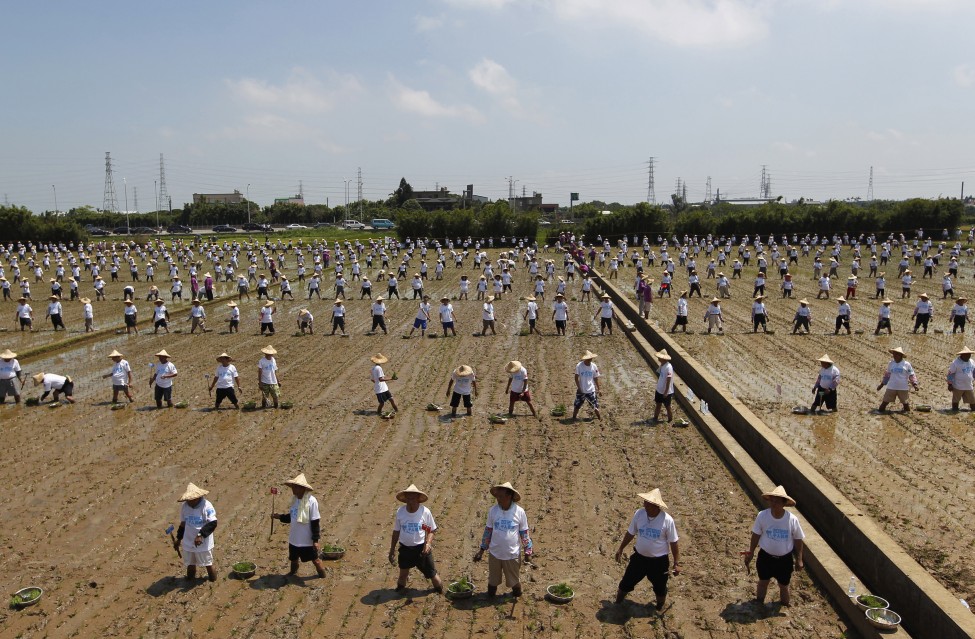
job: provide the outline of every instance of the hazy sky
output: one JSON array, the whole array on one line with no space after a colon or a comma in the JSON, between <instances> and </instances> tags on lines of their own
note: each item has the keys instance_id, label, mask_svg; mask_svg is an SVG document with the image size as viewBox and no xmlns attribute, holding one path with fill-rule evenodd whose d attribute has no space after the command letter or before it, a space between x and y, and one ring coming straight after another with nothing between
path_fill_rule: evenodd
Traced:
<instances>
[{"instance_id":1,"label":"hazy sky","mask_svg":"<svg viewBox=\"0 0 975 639\"><path fill-rule=\"evenodd\" d=\"M129 209L152 210L160 153L165 153L167 185L175 208L198 192L247 191L261 205L303 189L308 203L344 203L346 182L354 200L356 171L361 166L364 198L385 198L404 176L418 190L445 186L456 193L472 182L477 195L507 198L510 175L518 192L543 192L545 201L568 204L568 195L627 203L647 200L649 157L655 157L655 199L668 202L678 177L687 183L689 200L703 200L708 175L723 197L757 196L763 164L769 167L773 195L814 198L866 197L871 165L876 198L956 196L975 191L975 0L403 0L379 2L96 2L4 2L0 54L0 196L38 211L64 209L84 204L102 207L106 150L112 154L120 208L127 183Z\"/></svg>"}]
</instances>

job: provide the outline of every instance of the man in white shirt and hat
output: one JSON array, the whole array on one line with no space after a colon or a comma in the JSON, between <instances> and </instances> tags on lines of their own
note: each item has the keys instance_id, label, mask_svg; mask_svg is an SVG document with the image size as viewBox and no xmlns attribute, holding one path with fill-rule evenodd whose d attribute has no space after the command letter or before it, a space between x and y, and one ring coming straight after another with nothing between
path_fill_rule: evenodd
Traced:
<instances>
[{"instance_id":1,"label":"man in white shirt and hat","mask_svg":"<svg viewBox=\"0 0 975 639\"><path fill-rule=\"evenodd\" d=\"M259 311L260 332L262 336L267 331L270 335L274 335L275 331L273 321L273 315L277 312L273 302L269 300L264 305Z\"/></svg>"},{"instance_id":2,"label":"man in white shirt and hat","mask_svg":"<svg viewBox=\"0 0 975 639\"><path fill-rule=\"evenodd\" d=\"M803 570L804 565L803 552L805 536L798 518L785 508L789 506L795 506L796 502L786 492L783 486L778 486L773 490L762 494L762 498L769 503L770 508L760 511L751 529L751 538L749 551L743 553L745 566L750 570L751 561L757 548L759 549L756 567L759 579L756 590L756 602L763 606L771 579L775 578L779 585L780 601L783 606L789 606L791 600L789 584L795 569Z\"/></svg>"},{"instance_id":3,"label":"man in white shirt and hat","mask_svg":"<svg viewBox=\"0 0 975 639\"><path fill-rule=\"evenodd\" d=\"M387 382L392 380L386 377L381 365L389 361L387 357L381 353L378 353L369 358L373 365L370 375L370 379L373 384L373 389L378 401L378 405L377 414L382 415L384 403L389 402L392 406L394 411L398 411L398 408L389 389Z\"/></svg>"},{"instance_id":4,"label":"man in white shirt and hat","mask_svg":"<svg viewBox=\"0 0 975 639\"><path fill-rule=\"evenodd\" d=\"M454 310L449 298L450 297L444 296L440 300L439 314L443 332L443 336L446 337L448 329L454 337L456 336Z\"/></svg>"},{"instance_id":5,"label":"man in white shirt and hat","mask_svg":"<svg viewBox=\"0 0 975 639\"><path fill-rule=\"evenodd\" d=\"M181 553L186 572L186 581L195 579L197 566L205 567L209 581L214 582L218 579L213 563L214 533L218 523L214 507L205 497L209 492L190 482L178 501L182 503L180 510L180 523L173 544L174 548Z\"/></svg>"},{"instance_id":6,"label":"man in white shirt and hat","mask_svg":"<svg viewBox=\"0 0 975 639\"><path fill-rule=\"evenodd\" d=\"M971 362L972 351L966 347L957 353L956 359L950 364L947 374L948 389L952 394L952 411L958 411L961 400L968 403L971 410L975 413L975 392L973 384L973 375L975 375L975 363Z\"/></svg>"},{"instance_id":7,"label":"man in white shirt and hat","mask_svg":"<svg viewBox=\"0 0 975 639\"><path fill-rule=\"evenodd\" d=\"M462 399L465 407L467 416L472 416L472 396L477 397L477 385L474 371L469 365L461 365L453 371L446 390L446 396L450 397L451 417L455 417L457 413L457 409Z\"/></svg>"},{"instance_id":8,"label":"man in white shirt and hat","mask_svg":"<svg viewBox=\"0 0 975 639\"><path fill-rule=\"evenodd\" d=\"M274 357L278 352L272 346L268 345L260 350L265 356L259 360L257 365L258 369L258 386L262 394L262 408L267 408L269 398L272 400L274 409L279 407L280 393L280 385L277 375L278 366Z\"/></svg>"},{"instance_id":9,"label":"man in white shirt and hat","mask_svg":"<svg viewBox=\"0 0 975 639\"><path fill-rule=\"evenodd\" d=\"M598 400L600 372L593 360L598 356L587 349L580 361L575 368L575 375L576 393L573 410L572 419L576 419L579 411L585 401L593 408L597 419L601 419Z\"/></svg>"},{"instance_id":10,"label":"man in white shirt and hat","mask_svg":"<svg viewBox=\"0 0 975 639\"><path fill-rule=\"evenodd\" d=\"M489 327L493 336L496 335L495 324L495 314L494 303L495 298L493 295L487 297L482 307L482 330L481 335L486 337Z\"/></svg>"},{"instance_id":11,"label":"man in white shirt and hat","mask_svg":"<svg viewBox=\"0 0 975 639\"><path fill-rule=\"evenodd\" d=\"M904 412L910 411L910 387L917 391L919 387L918 380L912 365L906 358L902 347L898 347L889 350L892 360L885 371L881 384L877 386L878 391L885 386L887 387L878 410L884 413L889 403L897 399L902 403Z\"/></svg>"},{"instance_id":12,"label":"man in white shirt and hat","mask_svg":"<svg viewBox=\"0 0 975 639\"><path fill-rule=\"evenodd\" d=\"M237 397L234 389L236 385L237 391L242 391L239 381L239 374L234 364L232 364L233 358L225 352L217 356L218 365L207 390L211 393L216 387L216 395L214 409L219 410L220 405L225 398L229 400L233 405L235 409L239 407Z\"/></svg>"},{"instance_id":13,"label":"man in white shirt and hat","mask_svg":"<svg viewBox=\"0 0 975 639\"><path fill-rule=\"evenodd\" d=\"M3 404L7 395L11 395L14 399L14 404L19 404L21 399L21 391L23 387L24 377L21 367L17 358L17 354L8 348L0 353L0 404ZM17 385L19 380L21 383L19 389Z\"/></svg>"},{"instance_id":14,"label":"man in white shirt and hat","mask_svg":"<svg viewBox=\"0 0 975 639\"><path fill-rule=\"evenodd\" d=\"M171 361L171 357L165 349L155 354L159 360L153 367L153 372L149 381L150 388L155 382L155 389L154 396L157 409L161 409L164 399L169 407L173 407L172 394L174 379L178 374L176 367Z\"/></svg>"},{"instance_id":15,"label":"man in white shirt and hat","mask_svg":"<svg viewBox=\"0 0 975 639\"><path fill-rule=\"evenodd\" d=\"M318 500L311 494L313 490L303 472L293 479L283 483L292 489L293 499L288 513L272 513L271 518L290 525L289 534L289 576L297 576L299 562L313 562L319 577L325 578L325 570L320 557L320 514Z\"/></svg>"},{"instance_id":16,"label":"man in white shirt and hat","mask_svg":"<svg viewBox=\"0 0 975 639\"><path fill-rule=\"evenodd\" d=\"M43 385L43 393L40 398L41 403L53 392L53 403L59 403L61 394L63 393L67 401L72 404L76 403L73 397L73 383L70 377L41 372L31 376L35 386L39 385Z\"/></svg>"},{"instance_id":17,"label":"man in white shirt and hat","mask_svg":"<svg viewBox=\"0 0 975 639\"><path fill-rule=\"evenodd\" d=\"M623 576L619 584L615 602L620 605L628 595L645 577L651 584L656 598L655 607L657 611L661 611L665 605L668 581L671 574L675 576L680 574L679 559L679 539L674 520L665 510L668 506L662 499L660 490L655 488L648 493L641 493L637 495L643 502L643 507L635 512L617 550L615 557L617 563L621 563L624 550L631 541L636 540L634 552L630 558ZM669 554L673 554L673 567L669 562Z\"/></svg>"},{"instance_id":18,"label":"man in white shirt and hat","mask_svg":"<svg viewBox=\"0 0 975 639\"><path fill-rule=\"evenodd\" d=\"M416 568L431 582L435 591L439 593L443 592L442 581L437 571L432 552L433 541L437 526L431 511L423 505L428 499L428 495L412 484L407 489L397 492L396 499L404 504L396 511L388 558L390 564L398 565L399 571L396 587L397 592L405 591L410 570Z\"/></svg>"},{"instance_id":19,"label":"man in white shirt and hat","mask_svg":"<svg viewBox=\"0 0 975 639\"><path fill-rule=\"evenodd\" d=\"M108 357L113 360L113 365L112 369L109 373L102 375L103 379L111 378L113 391L112 400L113 404L117 403L119 393L123 393L128 399L131 404L134 400L131 390L132 380L132 371L129 363L119 351L113 350Z\"/></svg>"},{"instance_id":20,"label":"man in white shirt and hat","mask_svg":"<svg viewBox=\"0 0 975 639\"><path fill-rule=\"evenodd\" d=\"M532 556L533 545L529 532L529 526L526 513L518 504L521 500L521 494L515 490L510 482L491 486L490 492L497 502L488 512L486 524L479 549L472 559L476 562L481 560L485 551L489 552L489 571L487 593L488 597L494 597L503 577L513 596L518 597L523 593L520 581L521 549L523 545L526 560Z\"/></svg>"},{"instance_id":21,"label":"man in white shirt and hat","mask_svg":"<svg viewBox=\"0 0 975 639\"><path fill-rule=\"evenodd\" d=\"M508 414L513 416L515 403L521 401L525 402L528 406L533 417L538 417L536 410L532 402L531 394L528 387L528 372L525 366L519 360L512 360L507 363L505 370L509 376L505 391L509 396L509 405Z\"/></svg>"},{"instance_id":22,"label":"man in white shirt and hat","mask_svg":"<svg viewBox=\"0 0 975 639\"><path fill-rule=\"evenodd\" d=\"M827 409L835 412L837 408L837 388L840 381L840 372L828 355L824 354L818 361L821 366L812 390L815 397L813 404L810 408L810 412L816 412L822 405Z\"/></svg>"},{"instance_id":23,"label":"man in white shirt and hat","mask_svg":"<svg viewBox=\"0 0 975 639\"><path fill-rule=\"evenodd\" d=\"M674 385L675 377L670 354L665 349L655 354L660 363L658 371L658 379L654 393L655 411L653 419L654 423L658 422L662 408L666 409L668 424L673 421L671 405L675 390Z\"/></svg>"},{"instance_id":24,"label":"man in white shirt and hat","mask_svg":"<svg viewBox=\"0 0 975 639\"><path fill-rule=\"evenodd\" d=\"M604 292L600 297L599 307L593 318L594 321L598 315L600 319L600 335L602 336L608 328L610 336L613 334L613 320L615 317L615 308L609 295Z\"/></svg>"}]
</instances>

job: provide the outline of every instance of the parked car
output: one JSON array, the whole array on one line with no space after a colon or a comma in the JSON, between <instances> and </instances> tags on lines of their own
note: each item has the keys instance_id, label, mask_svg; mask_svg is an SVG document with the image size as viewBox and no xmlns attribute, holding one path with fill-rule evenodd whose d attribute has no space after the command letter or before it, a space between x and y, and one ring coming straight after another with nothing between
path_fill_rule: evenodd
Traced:
<instances>
[{"instance_id":1,"label":"parked car","mask_svg":"<svg viewBox=\"0 0 975 639\"><path fill-rule=\"evenodd\" d=\"M551 222L550 222L546 220L539 220L538 224L541 226L551 226Z\"/></svg>"},{"instance_id":2,"label":"parked car","mask_svg":"<svg viewBox=\"0 0 975 639\"><path fill-rule=\"evenodd\" d=\"M192 228L188 226L184 225L174 224L167 227L167 232L172 234L185 233L192 233Z\"/></svg>"},{"instance_id":3,"label":"parked car","mask_svg":"<svg viewBox=\"0 0 975 639\"><path fill-rule=\"evenodd\" d=\"M374 229L379 230L386 230L395 228L393 221L385 218L377 218L371 220L371 225Z\"/></svg>"},{"instance_id":4,"label":"parked car","mask_svg":"<svg viewBox=\"0 0 975 639\"><path fill-rule=\"evenodd\" d=\"M133 234L138 234L142 235L149 234L156 234L156 229L151 227L142 226L138 227L132 227L130 233Z\"/></svg>"},{"instance_id":5,"label":"parked car","mask_svg":"<svg viewBox=\"0 0 975 639\"><path fill-rule=\"evenodd\" d=\"M257 223L248 222L248 223L243 224L241 228L246 231L261 231L265 230L265 225Z\"/></svg>"},{"instance_id":6,"label":"parked car","mask_svg":"<svg viewBox=\"0 0 975 639\"><path fill-rule=\"evenodd\" d=\"M335 225L331 223L320 222L316 224L313 228L317 229L324 228L333 228L336 226Z\"/></svg>"},{"instance_id":7,"label":"parked car","mask_svg":"<svg viewBox=\"0 0 975 639\"><path fill-rule=\"evenodd\" d=\"M294 223L288 225L284 228L291 229L306 229L309 227L300 224Z\"/></svg>"},{"instance_id":8,"label":"parked car","mask_svg":"<svg viewBox=\"0 0 975 639\"><path fill-rule=\"evenodd\" d=\"M129 227L123 226L119 227L117 227L113 229L112 228L112 233L122 235L128 234L129 232Z\"/></svg>"},{"instance_id":9,"label":"parked car","mask_svg":"<svg viewBox=\"0 0 975 639\"><path fill-rule=\"evenodd\" d=\"M212 228L212 232L217 233L232 233L237 231L237 228L233 227L229 225L217 225Z\"/></svg>"},{"instance_id":10,"label":"parked car","mask_svg":"<svg viewBox=\"0 0 975 639\"><path fill-rule=\"evenodd\" d=\"M572 225L573 223L573 221L568 219L562 219L561 221L560 219L560 224L565 225Z\"/></svg>"},{"instance_id":11,"label":"parked car","mask_svg":"<svg viewBox=\"0 0 975 639\"><path fill-rule=\"evenodd\" d=\"M90 235L99 236L106 236L111 235L111 232L97 227L91 227L86 230Z\"/></svg>"},{"instance_id":12,"label":"parked car","mask_svg":"<svg viewBox=\"0 0 975 639\"><path fill-rule=\"evenodd\" d=\"M345 220L343 223L343 228L349 230L363 230L367 229L367 226L360 222L355 220Z\"/></svg>"}]
</instances>

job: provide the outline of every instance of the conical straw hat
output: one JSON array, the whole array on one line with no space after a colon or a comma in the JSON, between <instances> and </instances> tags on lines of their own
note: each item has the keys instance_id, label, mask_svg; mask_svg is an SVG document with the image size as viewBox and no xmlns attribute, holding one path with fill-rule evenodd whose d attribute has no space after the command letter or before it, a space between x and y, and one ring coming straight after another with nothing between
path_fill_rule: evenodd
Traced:
<instances>
[{"instance_id":1,"label":"conical straw hat","mask_svg":"<svg viewBox=\"0 0 975 639\"><path fill-rule=\"evenodd\" d=\"M201 488L192 483L189 483L186 489L178 501L179 502L191 501L202 497L208 494L208 491Z\"/></svg>"}]
</instances>

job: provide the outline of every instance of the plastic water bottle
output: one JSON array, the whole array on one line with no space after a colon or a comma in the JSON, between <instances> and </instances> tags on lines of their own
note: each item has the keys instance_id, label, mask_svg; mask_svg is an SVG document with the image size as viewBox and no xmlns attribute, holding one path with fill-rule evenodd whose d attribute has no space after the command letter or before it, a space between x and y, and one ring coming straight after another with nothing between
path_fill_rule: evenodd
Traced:
<instances>
[{"instance_id":1,"label":"plastic water bottle","mask_svg":"<svg viewBox=\"0 0 975 639\"><path fill-rule=\"evenodd\" d=\"M968 610L970 611L971 610L969 605L967 601L964 599L960 599L960 603Z\"/></svg>"},{"instance_id":2,"label":"plastic water bottle","mask_svg":"<svg viewBox=\"0 0 975 639\"><path fill-rule=\"evenodd\" d=\"M701 403L701 411L704 415L709 414L709 406L707 402L702 400Z\"/></svg>"},{"instance_id":3,"label":"plastic water bottle","mask_svg":"<svg viewBox=\"0 0 975 639\"><path fill-rule=\"evenodd\" d=\"M855 577L851 576L849 585L848 590L848 595L852 598L856 596L857 586L857 581Z\"/></svg>"},{"instance_id":4,"label":"plastic water bottle","mask_svg":"<svg viewBox=\"0 0 975 639\"><path fill-rule=\"evenodd\" d=\"M692 402L696 401L696 397L692 389L688 388L686 395L688 400Z\"/></svg>"}]
</instances>

